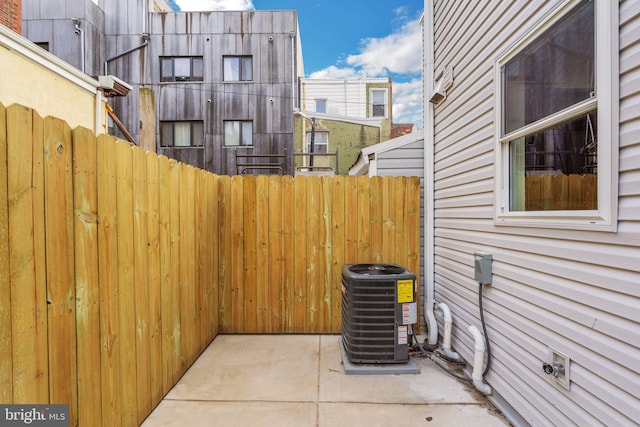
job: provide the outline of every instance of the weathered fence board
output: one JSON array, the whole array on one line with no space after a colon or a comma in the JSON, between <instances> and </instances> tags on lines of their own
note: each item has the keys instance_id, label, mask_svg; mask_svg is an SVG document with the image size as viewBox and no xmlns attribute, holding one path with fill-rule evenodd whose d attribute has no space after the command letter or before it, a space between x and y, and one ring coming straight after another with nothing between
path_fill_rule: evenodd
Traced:
<instances>
[{"instance_id":1,"label":"weathered fence board","mask_svg":"<svg viewBox=\"0 0 640 427\"><path fill-rule=\"evenodd\" d=\"M5 402L13 401L12 346L12 326L10 264L9 239L9 216L7 176L7 135L6 108L0 103L0 401Z\"/></svg>"},{"instance_id":2,"label":"weathered fence board","mask_svg":"<svg viewBox=\"0 0 640 427\"><path fill-rule=\"evenodd\" d=\"M122 386L122 375L120 328L119 314L120 310L118 272L117 227L116 192L116 164L117 160L114 154L114 142L110 136L100 136L97 141L97 189L98 209L98 258L100 305L99 311L100 315L102 422L104 426L120 424L120 414L123 403Z\"/></svg>"},{"instance_id":3,"label":"weathered fence board","mask_svg":"<svg viewBox=\"0 0 640 427\"><path fill-rule=\"evenodd\" d=\"M151 401L151 354L149 324L151 305L149 301L149 269L147 244L148 246L147 202L147 169L145 153L137 147L132 149L132 162L133 228L133 243L134 285L133 292L135 311L135 345L137 404L137 420L143 420L152 408Z\"/></svg>"},{"instance_id":4,"label":"weathered fence board","mask_svg":"<svg viewBox=\"0 0 640 427\"><path fill-rule=\"evenodd\" d=\"M7 161L8 223L9 231L8 235L11 309L13 403L49 403L49 383L46 277L45 263L44 228L43 124L41 118L30 110L18 105L12 105L6 110L7 138Z\"/></svg>"},{"instance_id":5,"label":"weathered fence board","mask_svg":"<svg viewBox=\"0 0 640 427\"><path fill-rule=\"evenodd\" d=\"M72 425L138 426L218 333L339 333L341 324L341 274L344 263L386 262L403 264L419 276L419 182L417 178L217 176L142 150L109 136L97 137L84 128L71 131L66 123L54 118L43 119L25 106L0 107L0 399L10 403L69 403Z\"/></svg>"},{"instance_id":6,"label":"weathered fence board","mask_svg":"<svg viewBox=\"0 0 640 427\"><path fill-rule=\"evenodd\" d=\"M85 350L77 354L78 369L78 406L85 410L78 412L78 425L88 425L102 418L101 375L97 374L101 369L100 334L100 312L94 308L100 306L100 295L98 265L97 196L97 180L96 176L97 156L95 137L90 130L79 128L73 131L73 171L74 235L76 252L86 254L86 257L75 257L76 322L77 326L77 347Z\"/></svg>"}]
</instances>

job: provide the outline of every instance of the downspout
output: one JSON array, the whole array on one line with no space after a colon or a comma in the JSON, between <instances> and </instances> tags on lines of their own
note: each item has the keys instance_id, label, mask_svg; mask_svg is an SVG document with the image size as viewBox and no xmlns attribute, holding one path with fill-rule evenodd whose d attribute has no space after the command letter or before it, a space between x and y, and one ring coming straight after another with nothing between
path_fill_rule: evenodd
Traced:
<instances>
[{"instance_id":1,"label":"downspout","mask_svg":"<svg viewBox=\"0 0 640 427\"><path fill-rule=\"evenodd\" d=\"M76 17L71 18L75 28L74 33L80 37L80 42L81 62L81 66L80 68L83 73L85 73L85 44L84 32L80 25L80 19Z\"/></svg>"},{"instance_id":2,"label":"downspout","mask_svg":"<svg viewBox=\"0 0 640 427\"><path fill-rule=\"evenodd\" d=\"M301 77L297 76L296 80L296 64L295 43L295 34L292 30L290 34L291 42L291 59L292 67L291 65L292 79L292 94L296 92L296 81L297 79L297 97L298 103L297 108L301 109L300 101ZM292 97L292 110L295 111L296 109L296 97Z\"/></svg>"},{"instance_id":3,"label":"downspout","mask_svg":"<svg viewBox=\"0 0 640 427\"><path fill-rule=\"evenodd\" d=\"M472 325L468 328L469 333L473 336L475 344L474 361L473 365L472 378L474 386L485 395L488 395L492 393L491 387L483 381L483 366L485 351L485 347L484 338L476 326Z\"/></svg>"},{"instance_id":4,"label":"downspout","mask_svg":"<svg viewBox=\"0 0 640 427\"><path fill-rule=\"evenodd\" d=\"M428 333L428 346L437 346L438 328L434 313L435 298L434 273L435 256L434 249L434 166L434 105L424 100L427 95L426 90L427 85L431 86L434 76L434 30L433 13L434 9L433 0L426 0L423 18L424 44L423 53L425 66L423 84L424 137L424 202L425 222L424 226L425 234L424 238L425 252L425 293L424 312Z\"/></svg>"},{"instance_id":5,"label":"downspout","mask_svg":"<svg viewBox=\"0 0 640 427\"><path fill-rule=\"evenodd\" d=\"M103 124L102 105L103 93L101 89L96 90L95 105L95 120L94 131L96 135L105 134L107 129L103 128L104 122Z\"/></svg>"},{"instance_id":6,"label":"downspout","mask_svg":"<svg viewBox=\"0 0 640 427\"><path fill-rule=\"evenodd\" d=\"M113 57L107 59L104 63L104 75L108 75L108 63L127 55L135 51L145 47L149 44L149 34L144 32L141 36L143 41L140 45L127 50Z\"/></svg>"}]
</instances>

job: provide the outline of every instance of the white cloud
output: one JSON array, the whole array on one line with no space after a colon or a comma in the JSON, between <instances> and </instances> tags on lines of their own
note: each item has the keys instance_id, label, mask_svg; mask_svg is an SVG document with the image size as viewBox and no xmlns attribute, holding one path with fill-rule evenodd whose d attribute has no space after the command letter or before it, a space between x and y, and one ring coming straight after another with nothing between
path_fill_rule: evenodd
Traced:
<instances>
[{"instance_id":1,"label":"white cloud","mask_svg":"<svg viewBox=\"0 0 640 427\"><path fill-rule=\"evenodd\" d=\"M200 11L223 10L255 10L252 0L176 0L176 2L180 7L182 11Z\"/></svg>"},{"instance_id":2,"label":"white cloud","mask_svg":"<svg viewBox=\"0 0 640 427\"><path fill-rule=\"evenodd\" d=\"M333 65L321 70L317 71L310 74L308 78L319 79L325 78L332 79L347 79L361 77L361 75L353 68L341 68Z\"/></svg>"},{"instance_id":3,"label":"white cloud","mask_svg":"<svg viewBox=\"0 0 640 427\"><path fill-rule=\"evenodd\" d=\"M377 76L392 73L402 74L420 72L421 68L422 36L419 19L406 22L394 32L385 37L364 39L361 43L360 53L355 55L349 55L346 60L347 64L361 69L363 74L370 76Z\"/></svg>"},{"instance_id":4,"label":"white cloud","mask_svg":"<svg viewBox=\"0 0 640 427\"><path fill-rule=\"evenodd\" d=\"M393 121L396 123L413 123L421 127L423 126L422 103L422 82L419 77L408 82L393 82Z\"/></svg>"},{"instance_id":5,"label":"white cloud","mask_svg":"<svg viewBox=\"0 0 640 427\"><path fill-rule=\"evenodd\" d=\"M394 12L398 15L396 21L401 23L394 32L385 37L364 39L361 43L358 54L349 55L344 62L344 66L340 63L315 72L309 75L310 78L329 78L344 79L358 77L385 77L392 74L393 80L393 120L397 123L413 123L421 127L423 122L422 109L422 85L421 78L422 56L422 35L419 19L407 20L405 14L406 10L399 8Z\"/></svg>"}]
</instances>

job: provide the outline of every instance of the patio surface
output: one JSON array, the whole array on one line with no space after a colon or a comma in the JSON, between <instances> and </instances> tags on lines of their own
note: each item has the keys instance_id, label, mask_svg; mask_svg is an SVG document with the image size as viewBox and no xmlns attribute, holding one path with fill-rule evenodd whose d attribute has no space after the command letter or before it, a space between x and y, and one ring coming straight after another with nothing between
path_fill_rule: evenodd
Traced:
<instances>
[{"instance_id":1,"label":"patio surface","mask_svg":"<svg viewBox=\"0 0 640 427\"><path fill-rule=\"evenodd\" d=\"M344 375L338 335L219 335L210 345L145 421L142 427L169 426L293 426L297 427L376 426L509 426L508 422L471 384L458 381L445 373L428 359L415 359L422 370L420 374L386 375Z\"/></svg>"}]
</instances>

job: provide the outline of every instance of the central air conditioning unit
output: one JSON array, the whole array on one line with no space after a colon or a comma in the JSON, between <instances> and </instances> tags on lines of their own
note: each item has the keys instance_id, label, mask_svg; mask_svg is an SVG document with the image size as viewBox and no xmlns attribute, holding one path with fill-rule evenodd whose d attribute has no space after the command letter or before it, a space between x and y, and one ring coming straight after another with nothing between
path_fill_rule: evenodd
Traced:
<instances>
[{"instance_id":1,"label":"central air conditioning unit","mask_svg":"<svg viewBox=\"0 0 640 427\"><path fill-rule=\"evenodd\" d=\"M409 361L409 327L417 321L416 276L401 266L393 264L348 264L343 267L342 278L342 343L347 357L352 363L380 364L405 363Z\"/></svg>"}]
</instances>

